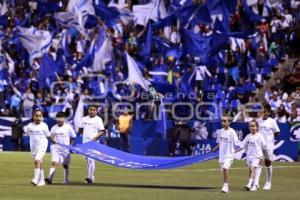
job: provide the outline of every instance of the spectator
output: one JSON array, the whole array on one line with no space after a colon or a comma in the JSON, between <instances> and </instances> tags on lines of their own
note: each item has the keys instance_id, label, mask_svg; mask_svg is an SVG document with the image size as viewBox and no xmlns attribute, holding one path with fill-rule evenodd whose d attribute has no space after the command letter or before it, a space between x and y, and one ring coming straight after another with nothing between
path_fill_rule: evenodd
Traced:
<instances>
[{"instance_id":1,"label":"spectator","mask_svg":"<svg viewBox=\"0 0 300 200\"><path fill-rule=\"evenodd\" d=\"M25 95L24 93L22 97L24 113L24 117L28 118L32 118L33 106L34 106L35 98L33 93L32 92L30 87L27 87Z\"/></svg>"},{"instance_id":2,"label":"spectator","mask_svg":"<svg viewBox=\"0 0 300 200\"><path fill-rule=\"evenodd\" d=\"M178 124L179 126L178 133L179 131L179 141L180 145L179 147L180 151L180 155L190 155L192 154L191 143L191 135L192 129L188 126L187 122L180 121Z\"/></svg>"},{"instance_id":3,"label":"spectator","mask_svg":"<svg viewBox=\"0 0 300 200\"><path fill-rule=\"evenodd\" d=\"M125 109L121 115L119 117L118 124L118 128L120 135L120 137L121 149L126 152L129 152L130 145L129 144L129 140L132 124L132 117L129 113L128 109Z\"/></svg>"},{"instance_id":4,"label":"spectator","mask_svg":"<svg viewBox=\"0 0 300 200\"><path fill-rule=\"evenodd\" d=\"M18 151L19 151L23 150L24 146L23 148L23 134L24 132L22 123L21 119L19 119L17 118L12 125L11 130L12 128L12 137L11 139L15 146L15 150Z\"/></svg>"},{"instance_id":5,"label":"spectator","mask_svg":"<svg viewBox=\"0 0 300 200\"><path fill-rule=\"evenodd\" d=\"M278 108L275 120L280 123L286 123L289 116L289 115L285 108L283 104L280 104L279 108Z\"/></svg>"},{"instance_id":6,"label":"spectator","mask_svg":"<svg viewBox=\"0 0 300 200\"><path fill-rule=\"evenodd\" d=\"M193 125L192 132L193 130L191 138L193 140L206 140L208 137L208 131L206 125L206 123L198 121L195 121Z\"/></svg>"}]
</instances>

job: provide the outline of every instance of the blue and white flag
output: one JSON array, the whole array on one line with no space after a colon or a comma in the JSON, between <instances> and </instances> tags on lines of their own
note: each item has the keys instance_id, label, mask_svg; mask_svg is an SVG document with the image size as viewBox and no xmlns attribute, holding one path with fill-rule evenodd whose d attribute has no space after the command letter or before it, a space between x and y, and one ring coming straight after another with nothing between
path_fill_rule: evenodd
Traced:
<instances>
[{"instance_id":1,"label":"blue and white flag","mask_svg":"<svg viewBox=\"0 0 300 200\"><path fill-rule=\"evenodd\" d=\"M142 49L140 54L143 56L147 56L146 57L150 55L151 53L151 49L152 33L152 27L150 23L148 24L148 28L145 41L143 48L144 49Z\"/></svg>"},{"instance_id":2,"label":"blue and white flag","mask_svg":"<svg viewBox=\"0 0 300 200\"><path fill-rule=\"evenodd\" d=\"M149 85L150 83L146 80L144 78L137 64L133 58L127 53L126 54L127 61L128 73L128 77L127 81L130 83L134 83L140 85L145 91L149 91Z\"/></svg>"},{"instance_id":3,"label":"blue and white flag","mask_svg":"<svg viewBox=\"0 0 300 200\"><path fill-rule=\"evenodd\" d=\"M69 2L66 9L67 11L78 14L88 14L95 15L95 12L92 0L69 0Z\"/></svg>"},{"instance_id":4,"label":"blue and white flag","mask_svg":"<svg viewBox=\"0 0 300 200\"><path fill-rule=\"evenodd\" d=\"M157 83L157 82L162 83L167 83L168 73L168 67L165 65L161 65L159 66L154 66L149 72L150 75L152 76L151 81Z\"/></svg>"},{"instance_id":5,"label":"blue and white flag","mask_svg":"<svg viewBox=\"0 0 300 200\"><path fill-rule=\"evenodd\" d=\"M5 0L1 5L0 3L0 16L2 16L6 14L8 10L7 5Z\"/></svg>"},{"instance_id":6,"label":"blue and white flag","mask_svg":"<svg viewBox=\"0 0 300 200\"><path fill-rule=\"evenodd\" d=\"M168 169L186 166L218 158L218 152L210 153L203 154L195 156L175 157L169 158L171 157L153 157L137 155L128 153L115 149L106 146L93 141L75 146L70 146L59 144L60 145L71 150L75 153L83 155L89 157L106 164L112 165L118 167L130 169L151 170L157 170Z\"/></svg>"},{"instance_id":7,"label":"blue and white flag","mask_svg":"<svg viewBox=\"0 0 300 200\"><path fill-rule=\"evenodd\" d=\"M30 57L30 61L32 62L34 58L37 58L41 57L44 53L48 52L50 47L51 47L52 41L52 37L49 31L41 30L34 27L29 28L17 27L17 33L23 46L28 52Z\"/></svg>"},{"instance_id":8,"label":"blue and white flag","mask_svg":"<svg viewBox=\"0 0 300 200\"><path fill-rule=\"evenodd\" d=\"M151 19L155 22L168 16L168 14L163 0L153 0L149 3L144 5L137 5L133 6L133 13L135 20L135 22L136 24L146 26L147 22L148 24L149 19Z\"/></svg>"},{"instance_id":9,"label":"blue and white flag","mask_svg":"<svg viewBox=\"0 0 300 200\"><path fill-rule=\"evenodd\" d=\"M159 110L159 114L158 118L156 122L156 132L161 134L163 138L166 138L167 136L167 118L166 114L165 105L163 100L161 97L160 101Z\"/></svg>"},{"instance_id":10,"label":"blue and white flag","mask_svg":"<svg viewBox=\"0 0 300 200\"><path fill-rule=\"evenodd\" d=\"M105 29L103 27L103 30L99 32L99 35L95 44L94 49L94 57L92 65L92 69L93 71L97 71L104 70L107 63L110 62L111 62L112 58L113 50L112 43L109 37L107 37L105 33Z\"/></svg>"},{"instance_id":11,"label":"blue and white flag","mask_svg":"<svg viewBox=\"0 0 300 200\"><path fill-rule=\"evenodd\" d=\"M77 107L74 115L73 122L75 129L76 132L78 132L80 123L81 123L82 119L84 116L84 97L85 96L81 95L77 105Z\"/></svg>"},{"instance_id":12,"label":"blue and white flag","mask_svg":"<svg viewBox=\"0 0 300 200\"><path fill-rule=\"evenodd\" d=\"M88 38L88 36L85 32L84 26L88 17L88 15L95 15L95 11L92 0L69 0L69 2L66 11L67 11L74 14L74 18L78 24L78 26L76 27L81 33L85 35L86 38Z\"/></svg>"}]
</instances>

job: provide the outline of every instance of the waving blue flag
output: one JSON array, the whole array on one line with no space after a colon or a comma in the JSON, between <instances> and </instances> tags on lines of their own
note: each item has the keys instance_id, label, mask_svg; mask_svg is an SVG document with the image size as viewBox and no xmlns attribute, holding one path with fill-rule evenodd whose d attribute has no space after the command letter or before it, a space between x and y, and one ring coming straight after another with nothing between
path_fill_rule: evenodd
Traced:
<instances>
[{"instance_id":1,"label":"waving blue flag","mask_svg":"<svg viewBox=\"0 0 300 200\"><path fill-rule=\"evenodd\" d=\"M51 82L55 80L57 71L59 71L58 67L51 56L48 54L44 54L41 59L39 74L38 78L39 84L40 89L49 88L51 83Z\"/></svg>"},{"instance_id":2,"label":"waving blue flag","mask_svg":"<svg viewBox=\"0 0 300 200\"><path fill-rule=\"evenodd\" d=\"M196 56L202 58L202 59L206 59L208 55L209 45L210 38L209 37L205 37L198 34L196 34L189 30L182 29L183 50L183 54L186 55L188 54L192 56Z\"/></svg>"},{"instance_id":3,"label":"waving blue flag","mask_svg":"<svg viewBox=\"0 0 300 200\"><path fill-rule=\"evenodd\" d=\"M167 16L167 17L156 22L152 25L153 30L159 29L164 27L173 25L177 18L177 17L175 13L174 14Z\"/></svg>"},{"instance_id":4,"label":"waving blue flag","mask_svg":"<svg viewBox=\"0 0 300 200\"><path fill-rule=\"evenodd\" d=\"M210 13L208 8L206 4L205 4L201 6L199 4L197 8L195 11L196 12L194 16L191 20L191 22L192 24L196 24L200 23L207 24L212 23L212 21Z\"/></svg>"},{"instance_id":5,"label":"waving blue flag","mask_svg":"<svg viewBox=\"0 0 300 200\"><path fill-rule=\"evenodd\" d=\"M83 155L94 159L103 163L115 166L129 169L152 170L170 169L173 168L181 167L214 159L218 157L218 152L202 154L203 155L180 157L152 157L136 155L117 150L95 142L86 143L74 146L70 146L59 144L60 145L71 150L75 153Z\"/></svg>"},{"instance_id":6,"label":"waving blue flag","mask_svg":"<svg viewBox=\"0 0 300 200\"><path fill-rule=\"evenodd\" d=\"M142 57L143 56L147 56L146 57L150 55L151 51L151 47L152 35L152 27L150 23L149 22L148 27L145 43L144 46L141 52Z\"/></svg>"},{"instance_id":7,"label":"waving blue flag","mask_svg":"<svg viewBox=\"0 0 300 200\"><path fill-rule=\"evenodd\" d=\"M243 10L245 12L247 19L248 17L249 22L258 22L262 20L263 19L264 19L263 17L253 12L247 3L247 1L246 0L242 0Z\"/></svg>"},{"instance_id":8,"label":"waving blue flag","mask_svg":"<svg viewBox=\"0 0 300 200\"><path fill-rule=\"evenodd\" d=\"M98 51L101 47L104 41L105 35L105 28L100 28L97 38L93 40L91 45L90 46L89 50L87 51L85 55L82 59L77 65L75 69L77 71L81 70L84 67L88 67L92 66L95 56L95 51Z\"/></svg>"},{"instance_id":9,"label":"waving blue flag","mask_svg":"<svg viewBox=\"0 0 300 200\"><path fill-rule=\"evenodd\" d=\"M113 7L107 7L105 4L101 3L98 5L94 4L95 11L96 15L100 17L105 23L108 27L113 27L118 19L120 18L120 13L117 8Z\"/></svg>"},{"instance_id":10,"label":"waving blue flag","mask_svg":"<svg viewBox=\"0 0 300 200\"><path fill-rule=\"evenodd\" d=\"M38 1L37 4L37 8L36 10L39 16L44 16L48 14L52 14L59 11L60 8L58 3L56 2L44 2Z\"/></svg>"}]
</instances>

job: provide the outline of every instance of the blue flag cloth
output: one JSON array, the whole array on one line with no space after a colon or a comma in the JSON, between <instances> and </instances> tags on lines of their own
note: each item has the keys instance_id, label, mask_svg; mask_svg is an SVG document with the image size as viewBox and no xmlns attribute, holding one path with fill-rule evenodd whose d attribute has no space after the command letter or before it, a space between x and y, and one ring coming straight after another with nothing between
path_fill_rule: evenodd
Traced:
<instances>
[{"instance_id":1,"label":"blue flag cloth","mask_svg":"<svg viewBox=\"0 0 300 200\"><path fill-rule=\"evenodd\" d=\"M183 54L186 55L188 54L192 56L195 56L199 57L204 60L205 59L207 58L208 54L210 37L204 37L198 34L196 34L191 31L182 29L183 49Z\"/></svg>"},{"instance_id":2,"label":"blue flag cloth","mask_svg":"<svg viewBox=\"0 0 300 200\"><path fill-rule=\"evenodd\" d=\"M95 11L96 15L100 17L105 23L108 27L113 27L116 23L116 19L117 21L120 17L120 13L116 7L107 7L104 3L100 3L99 5L94 4Z\"/></svg>"},{"instance_id":3,"label":"blue flag cloth","mask_svg":"<svg viewBox=\"0 0 300 200\"><path fill-rule=\"evenodd\" d=\"M150 56L151 50L152 33L152 26L149 22L148 27L145 43L144 46L141 52L141 55L144 56Z\"/></svg>"},{"instance_id":4,"label":"blue flag cloth","mask_svg":"<svg viewBox=\"0 0 300 200\"><path fill-rule=\"evenodd\" d=\"M56 73L60 70L53 59L49 54L44 54L42 58L41 57L41 62L38 79L40 89L49 88L52 81L54 81L56 77Z\"/></svg>"},{"instance_id":5,"label":"blue flag cloth","mask_svg":"<svg viewBox=\"0 0 300 200\"><path fill-rule=\"evenodd\" d=\"M173 25L177 18L175 12L174 14L167 16L167 17L156 22L152 25L153 30L159 29L164 27Z\"/></svg>"},{"instance_id":6,"label":"blue flag cloth","mask_svg":"<svg viewBox=\"0 0 300 200\"><path fill-rule=\"evenodd\" d=\"M254 23L255 22L259 22L263 19L264 19L263 17L253 12L247 3L247 1L245 0L242 1L243 9L244 11L246 16L249 21L250 22Z\"/></svg>"},{"instance_id":7,"label":"blue flag cloth","mask_svg":"<svg viewBox=\"0 0 300 200\"><path fill-rule=\"evenodd\" d=\"M191 22L194 24L201 22L202 23L207 24L212 22L209 11L208 7L206 5L193 5L185 6L181 8L176 11L176 14L180 22L183 26L185 26Z\"/></svg>"},{"instance_id":8,"label":"blue flag cloth","mask_svg":"<svg viewBox=\"0 0 300 200\"><path fill-rule=\"evenodd\" d=\"M118 167L126 168L130 169L153 170L158 170L174 168L181 167L189 165L196 163L203 162L214 159L218 157L218 152L213 153L209 153L195 156L177 157L173 158L165 157L153 157L137 155L128 153L114 149L98 143L94 141L74 146L58 144L64 147L71 150L75 153L83 155L94 159L101 162Z\"/></svg>"}]
</instances>

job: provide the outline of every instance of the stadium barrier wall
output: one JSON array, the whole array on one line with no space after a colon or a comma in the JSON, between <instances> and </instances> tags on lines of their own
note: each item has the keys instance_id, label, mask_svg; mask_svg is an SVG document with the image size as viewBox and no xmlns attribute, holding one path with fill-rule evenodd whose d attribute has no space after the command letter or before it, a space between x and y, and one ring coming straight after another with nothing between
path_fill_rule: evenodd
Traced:
<instances>
[{"instance_id":1,"label":"stadium barrier wall","mask_svg":"<svg viewBox=\"0 0 300 200\"><path fill-rule=\"evenodd\" d=\"M133 128L129 139L130 151L135 154L157 156L168 156L169 142L166 132L162 131L157 122L153 121L147 121L137 120L133 122ZM288 124L279 124L280 131L280 135L276 137L276 142L274 154L275 154L275 160L292 162L298 160L298 143L290 140L290 128ZM208 135L206 140L192 140L192 149L194 155L210 152L216 144L217 130L221 128L221 124L216 122L208 122L203 124L207 130ZM11 141L11 130L12 120L8 121L8 118L0 118L0 151L11 151L16 149ZM248 123L232 123L231 125L236 131L240 140L242 140L249 132L248 127ZM106 143L114 148L120 149L120 137L107 137L100 140L104 143ZM24 135L23 140L24 150L29 152L29 137ZM49 118L44 120L50 127L54 125L55 121ZM75 142L77 144L82 142L82 137L78 135ZM239 160L244 156L242 152L236 155ZM179 142L176 145L176 154L179 154ZM171 127L172 121L167 121L167 128ZM28 124L29 120L25 120L24 125ZM193 121L189 122L191 128L194 122Z\"/></svg>"}]
</instances>

